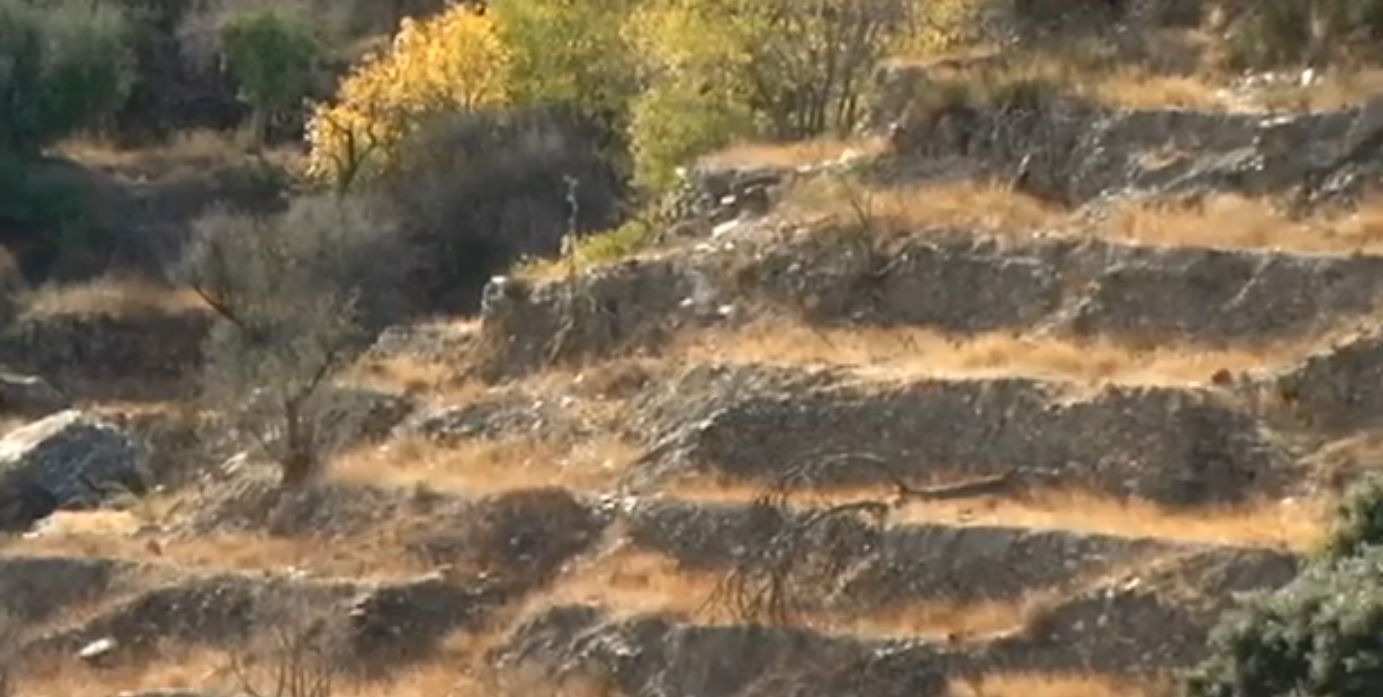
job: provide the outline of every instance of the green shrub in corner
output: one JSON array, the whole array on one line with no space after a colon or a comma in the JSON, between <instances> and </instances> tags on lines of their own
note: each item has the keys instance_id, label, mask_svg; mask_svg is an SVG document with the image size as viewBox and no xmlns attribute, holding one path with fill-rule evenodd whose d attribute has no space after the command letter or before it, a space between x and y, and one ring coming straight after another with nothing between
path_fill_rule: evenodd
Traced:
<instances>
[{"instance_id":1,"label":"green shrub in corner","mask_svg":"<svg viewBox=\"0 0 1383 697\"><path fill-rule=\"evenodd\" d=\"M27 158L36 155L47 144L82 127L91 125L120 105L128 93L133 77L133 56L129 46L127 25L121 13L107 4L88 0L57 0L36 4L23 0L0 0L0 115L0 149Z\"/></svg>"}]
</instances>

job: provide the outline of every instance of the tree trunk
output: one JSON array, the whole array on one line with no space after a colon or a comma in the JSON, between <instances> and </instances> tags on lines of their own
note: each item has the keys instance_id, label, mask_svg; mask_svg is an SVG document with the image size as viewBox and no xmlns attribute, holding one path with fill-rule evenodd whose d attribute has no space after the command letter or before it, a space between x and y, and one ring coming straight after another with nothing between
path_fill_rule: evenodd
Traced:
<instances>
[{"instance_id":1,"label":"tree trunk","mask_svg":"<svg viewBox=\"0 0 1383 697\"><path fill-rule=\"evenodd\" d=\"M250 128L250 148L252 152L260 152L266 142L269 118L269 113L267 108L256 107L252 110L249 128Z\"/></svg>"},{"instance_id":2,"label":"tree trunk","mask_svg":"<svg viewBox=\"0 0 1383 697\"><path fill-rule=\"evenodd\" d=\"M285 448L281 462L281 485L286 488L296 488L307 482L314 472L316 462L311 433L304 426L300 409L297 403L291 403L285 406Z\"/></svg>"}]
</instances>

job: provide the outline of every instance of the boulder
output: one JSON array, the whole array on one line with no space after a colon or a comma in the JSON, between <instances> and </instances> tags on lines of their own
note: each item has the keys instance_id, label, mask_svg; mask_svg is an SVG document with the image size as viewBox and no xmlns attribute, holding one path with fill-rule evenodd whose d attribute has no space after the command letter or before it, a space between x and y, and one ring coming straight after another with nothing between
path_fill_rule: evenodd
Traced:
<instances>
[{"instance_id":1,"label":"boulder","mask_svg":"<svg viewBox=\"0 0 1383 697\"><path fill-rule=\"evenodd\" d=\"M120 490L139 492L144 488L143 451L128 434L98 417L76 410L67 410L14 431L0 439L0 529L24 528L59 508L77 509L97 505Z\"/></svg>"},{"instance_id":2,"label":"boulder","mask_svg":"<svg viewBox=\"0 0 1383 697\"><path fill-rule=\"evenodd\" d=\"M0 411L35 416L45 416L71 407L71 400L59 390L42 378L0 370Z\"/></svg>"}]
</instances>

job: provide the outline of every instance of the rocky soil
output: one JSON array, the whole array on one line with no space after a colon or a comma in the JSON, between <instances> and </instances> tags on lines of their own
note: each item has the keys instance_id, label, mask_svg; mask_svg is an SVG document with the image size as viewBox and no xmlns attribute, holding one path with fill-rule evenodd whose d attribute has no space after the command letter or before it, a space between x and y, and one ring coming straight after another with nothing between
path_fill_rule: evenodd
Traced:
<instances>
[{"instance_id":1,"label":"rocky soil","mask_svg":"<svg viewBox=\"0 0 1383 697\"><path fill-rule=\"evenodd\" d=\"M63 315L23 318L0 334L0 406L12 424L0 443L0 607L23 667L55 665L82 677L79 695L236 688L234 677L210 668L208 685L158 684L156 666L235 655L286 627L317 638L343 674L407 682L414 666L441 666L480 681L483 665L560 684L579 677L612 693L645 696L942 695L976 676L1090 674L1139 691L1198 661L1215 618L1241 593L1284 585L1311 549L1341 473L1319 471L1376 438L1383 416L1383 342L1373 313L1383 297L1383 255L1161 244L1046 228L1014 234L937 222L884 232L845 218L803 219L782 203L791 189L841 174L878 187L968 178L998 179L1065 206L1072 224L1094 225L1120 201L1244 194L1304 210L1348 208L1383 177L1379 104L1307 116L1111 110L1054 98L1018 113L958 110L929 125L899 122L887 153L801 168L699 168L688 182L686 231L635 257L560 278L493 278L480 317L392 328L333 391L320 417L335 449L322 481L288 492L220 414L206 413L190 398L210 317L194 311L132 317ZM1135 364L1154 354L1195 367L1170 375L1121 367L1092 372L1097 353ZM888 73L880 123L902 119L887 100L916 92L924 72ZM785 325L818 343L810 357L771 349ZM989 352L1001 336L1009 352L958 371L954 356ZM892 345L866 357L834 341L844 335ZM1060 370L1032 368L1059 348L1078 357Z\"/></svg>"}]
</instances>

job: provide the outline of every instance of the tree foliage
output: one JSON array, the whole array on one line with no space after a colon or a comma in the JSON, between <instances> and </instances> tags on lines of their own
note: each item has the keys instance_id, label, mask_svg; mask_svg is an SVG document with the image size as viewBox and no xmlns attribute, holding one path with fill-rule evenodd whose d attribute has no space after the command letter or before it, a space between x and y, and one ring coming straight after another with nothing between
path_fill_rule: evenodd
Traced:
<instances>
[{"instance_id":1,"label":"tree foliage","mask_svg":"<svg viewBox=\"0 0 1383 697\"><path fill-rule=\"evenodd\" d=\"M1210 644L1211 658L1189 676L1187 693L1192 697L1364 697L1377 694L1383 682L1383 548L1365 548L1358 555L1311 566L1299 577L1277 592L1256 596L1223 619L1212 635Z\"/></svg>"},{"instance_id":2,"label":"tree foliage","mask_svg":"<svg viewBox=\"0 0 1383 697\"><path fill-rule=\"evenodd\" d=\"M508 81L516 104L549 108L555 106L574 110L599 124L609 133L616 134L624 128L629 104L638 91L638 58L633 44L624 32L624 22L641 0L589 0L580 3L567 0L493 0L488 11L495 19L498 35L511 52Z\"/></svg>"},{"instance_id":3,"label":"tree foliage","mask_svg":"<svg viewBox=\"0 0 1383 697\"><path fill-rule=\"evenodd\" d=\"M1383 545L1383 478L1371 475L1352 488L1340 505L1330 535L1321 554L1293 582L1275 592L1258 594L1224 617L1210 638L1210 657L1188 677L1187 692L1190 697L1358 697L1376 694L1383 683Z\"/></svg>"},{"instance_id":4,"label":"tree foliage","mask_svg":"<svg viewBox=\"0 0 1383 697\"><path fill-rule=\"evenodd\" d=\"M0 0L0 114L0 149L26 156L34 154L44 145L79 128L91 124L121 103L130 86L132 58L127 42L126 25L120 13L108 5L87 0L58 0L37 4L22 0Z\"/></svg>"},{"instance_id":5,"label":"tree foliage","mask_svg":"<svg viewBox=\"0 0 1383 697\"><path fill-rule=\"evenodd\" d=\"M1383 545L1383 476L1372 475L1365 478L1351 489L1340 503L1325 548L1327 556L1338 559L1356 555L1368 546Z\"/></svg>"},{"instance_id":6,"label":"tree foliage","mask_svg":"<svg viewBox=\"0 0 1383 697\"><path fill-rule=\"evenodd\" d=\"M181 276L221 318L207 341L206 389L210 398L234 406L247 428L282 466L285 485L300 484L315 472L330 444L314 417L324 411L318 401L335 373L364 349L384 319L398 315L393 303L402 278L411 270L388 218L366 201L356 199L302 198L280 217L256 218L217 212L198 221L196 236L182 263Z\"/></svg>"},{"instance_id":7,"label":"tree foliage","mask_svg":"<svg viewBox=\"0 0 1383 697\"><path fill-rule=\"evenodd\" d=\"M291 107L307 93L319 49L311 30L299 17L269 10L231 17L220 29L221 42L229 69L239 84L242 98L254 111L254 133L257 142L261 140L268 120L274 113Z\"/></svg>"},{"instance_id":8,"label":"tree foliage","mask_svg":"<svg viewBox=\"0 0 1383 697\"><path fill-rule=\"evenodd\" d=\"M870 76L888 49L910 28L911 0L655 0L634 14L629 29L649 63L649 86L634 107L632 140L642 181L655 186L666 184L673 169L690 155L749 135L779 139L795 139L850 129L858 123Z\"/></svg>"},{"instance_id":9,"label":"tree foliage","mask_svg":"<svg viewBox=\"0 0 1383 697\"><path fill-rule=\"evenodd\" d=\"M344 190L360 175L377 173L389 167L399 142L431 116L452 111L469 111L505 104L510 97L507 83L509 52L498 37L493 19L467 5L461 3L424 22L405 19L389 50L367 57L341 84L335 103L318 106L307 128L311 147L309 173Z\"/></svg>"}]
</instances>

